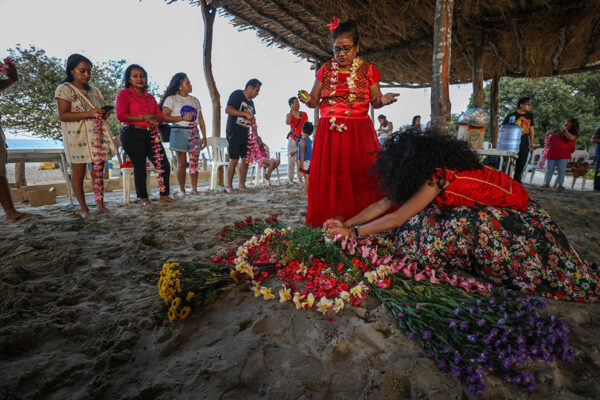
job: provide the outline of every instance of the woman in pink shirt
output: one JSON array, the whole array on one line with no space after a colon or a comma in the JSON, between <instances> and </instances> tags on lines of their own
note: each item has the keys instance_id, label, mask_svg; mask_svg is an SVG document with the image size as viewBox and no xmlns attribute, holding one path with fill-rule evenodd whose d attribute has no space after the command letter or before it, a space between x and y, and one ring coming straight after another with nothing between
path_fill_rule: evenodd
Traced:
<instances>
[{"instance_id":1,"label":"woman in pink shirt","mask_svg":"<svg viewBox=\"0 0 600 400\"><path fill-rule=\"evenodd\" d=\"M565 190L563 185L566 171L567 164L570 160L571 154L575 151L576 139L579 135L579 123L577 119L573 118L568 120L566 124L559 129L547 133L547 136L551 135L551 140L546 159L545 182L544 187L550 187L550 183L556 166L558 175L556 181L559 190Z\"/></svg>"},{"instance_id":2,"label":"woman in pink shirt","mask_svg":"<svg viewBox=\"0 0 600 400\"><path fill-rule=\"evenodd\" d=\"M157 128L158 124L163 122L164 118L156 101L152 95L147 92L147 74L143 67L133 63L125 71L123 81L125 88L118 93L116 99L116 117L124 126L120 135L122 145L127 155L131 159L134 170L134 179L137 196L145 205L152 204L148 197L148 189L146 185L146 158L150 159L156 167L153 146L157 144L152 141L151 131ZM173 198L169 197L169 188L170 166L163 147L159 141L160 150L163 156L160 168L164 184L164 189L160 191L159 202L175 202Z\"/></svg>"}]
</instances>

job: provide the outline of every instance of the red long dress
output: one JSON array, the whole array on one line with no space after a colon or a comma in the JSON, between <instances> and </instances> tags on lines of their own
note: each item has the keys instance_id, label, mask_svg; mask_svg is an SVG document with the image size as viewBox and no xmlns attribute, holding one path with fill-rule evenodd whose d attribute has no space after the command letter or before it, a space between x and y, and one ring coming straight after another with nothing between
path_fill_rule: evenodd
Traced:
<instances>
[{"instance_id":1,"label":"red long dress","mask_svg":"<svg viewBox=\"0 0 600 400\"><path fill-rule=\"evenodd\" d=\"M316 78L323 83L319 107L320 117L314 141L310 167L308 191L308 208L306 216L306 224L319 227L329 218L348 219L383 197L376 189L376 178L369 173L376 158L376 153L380 147L373 124L368 114L370 101L369 88L380 80L380 74L371 63L361 60L356 73L355 88L351 97L347 79L351 73L338 72L337 79L332 79L332 62L328 62L317 71Z\"/></svg>"}]
</instances>

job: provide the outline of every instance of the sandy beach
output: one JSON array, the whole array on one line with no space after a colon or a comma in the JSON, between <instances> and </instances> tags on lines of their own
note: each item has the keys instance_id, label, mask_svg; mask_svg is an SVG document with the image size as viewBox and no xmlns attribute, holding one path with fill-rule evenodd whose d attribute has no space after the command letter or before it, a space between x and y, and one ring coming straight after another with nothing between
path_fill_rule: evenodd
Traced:
<instances>
[{"instance_id":1,"label":"sandy beach","mask_svg":"<svg viewBox=\"0 0 600 400\"><path fill-rule=\"evenodd\" d=\"M167 260L204 260L224 250L218 234L222 227L247 216L266 217L276 213L285 224L294 225L304 222L307 201L299 195L300 186L277 185L272 188L255 188L232 195L203 189L201 196L189 196L175 203L146 208L137 203L121 204L119 192L110 193L107 206L114 211L109 214L95 214L92 220L82 220L75 210L61 211L61 204L34 209L42 217L15 224L0 223L0 399L438 399L473 398L451 375L437 370L418 345L407 339L394 325L388 311L373 298L361 307L349 307L332 319L315 312L298 312L291 304L254 298L246 285L240 285L209 306L195 310L185 321L172 323L166 318L156 286L162 263ZM488 378L487 399L600 399L600 304L573 304L549 300L547 308L572 326L571 341L577 355L571 364L555 363L534 366L539 388L533 395L503 384L500 378ZM532 197L551 214L587 261L600 263L600 195L590 192L545 190L526 185Z\"/></svg>"}]
</instances>

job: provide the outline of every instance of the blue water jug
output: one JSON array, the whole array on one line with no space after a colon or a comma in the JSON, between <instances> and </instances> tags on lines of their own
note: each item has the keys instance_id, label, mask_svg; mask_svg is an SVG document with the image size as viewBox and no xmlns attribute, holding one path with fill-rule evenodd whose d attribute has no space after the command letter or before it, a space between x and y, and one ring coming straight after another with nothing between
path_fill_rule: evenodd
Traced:
<instances>
[{"instance_id":1,"label":"blue water jug","mask_svg":"<svg viewBox=\"0 0 600 400\"><path fill-rule=\"evenodd\" d=\"M514 123L515 117L511 115L509 123L501 127L499 131L499 136L497 144L497 150L511 151L518 154L520 145L521 138L522 128Z\"/></svg>"}]
</instances>

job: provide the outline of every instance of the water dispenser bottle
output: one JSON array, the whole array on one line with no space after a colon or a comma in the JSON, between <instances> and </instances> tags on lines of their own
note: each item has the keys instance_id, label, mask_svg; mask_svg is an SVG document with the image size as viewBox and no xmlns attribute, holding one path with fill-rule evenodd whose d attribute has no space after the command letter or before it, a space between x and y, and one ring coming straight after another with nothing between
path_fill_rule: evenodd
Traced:
<instances>
[{"instance_id":1,"label":"water dispenser bottle","mask_svg":"<svg viewBox=\"0 0 600 400\"><path fill-rule=\"evenodd\" d=\"M508 124L504 125L499 131L499 136L497 144L497 150L501 150L513 152L518 154L521 138L522 128L514 123L516 117L511 116Z\"/></svg>"}]
</instances>

